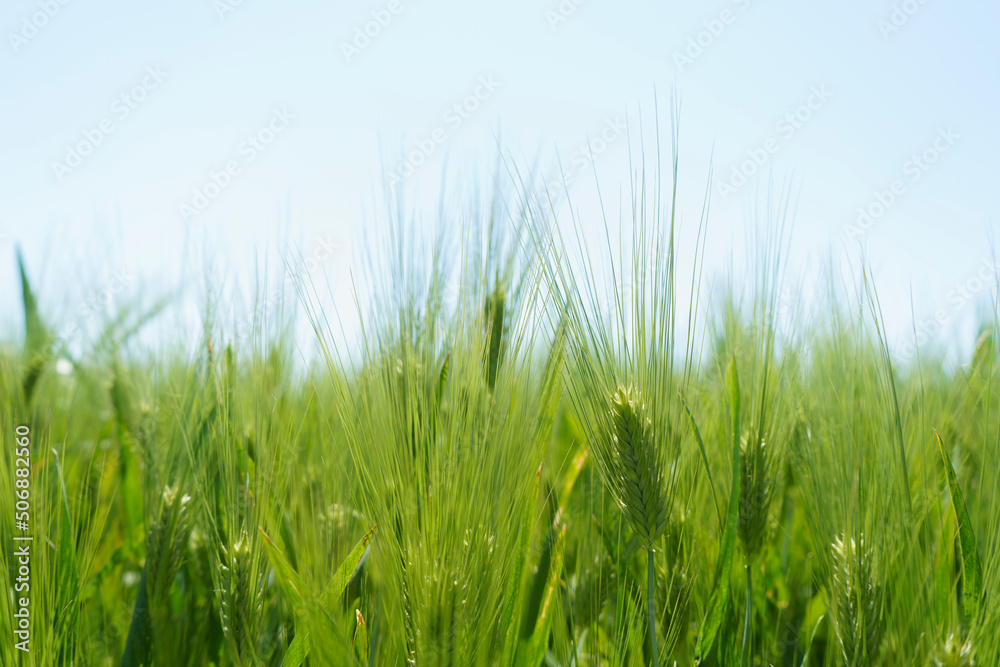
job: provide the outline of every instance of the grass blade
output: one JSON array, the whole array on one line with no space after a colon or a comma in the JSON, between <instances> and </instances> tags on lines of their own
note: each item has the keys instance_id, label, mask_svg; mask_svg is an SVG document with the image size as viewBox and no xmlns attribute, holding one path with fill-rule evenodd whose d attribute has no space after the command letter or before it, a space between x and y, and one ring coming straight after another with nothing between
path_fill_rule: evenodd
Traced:
<instances>
[{"instance_id":1,"label":"grass blade","mask_svg":"<svg viewBox=\"0 0 1000 667\"><path fill-rule=\"evenodd\" d=\"M17 257L22 293L23 308L25 321L25 335L24 348L26 363L26 368L22 381L22 387L26 403L30 403L38 380L45 365L48 361L50 337L38 310L37 301L29 282L22 255L18 247Z\"/></svg>"},{"instance_id":2,"label":"grass blade","mask_svg":"<svg viewBox=\"0 0 1000 667\"><path fill-rule=\"evenodd\" d=\"M563 554L566 538L566 527L564 524L559 532L553 549L552 564L541 608L532 634L528 642L527 652L522 663L526 667L537 667L543 660L547 651L553 613L553 608L562 572Z\"/></svg>"},{"instance_id":3,"label":"grass blade","mask_svg":"<svg viewBox=\"0 0 1000 667\"><path fill-rule=\"evenodd\" d=\"M18 266L22 292L23 308L25 320L25 351L29 357L42 353L48 341L48 333L44 325L37 306L37 301L29 281L20 248L17 248L17 255Z\"/></svg>"},{"instance_id":4,"label":"grass blade","mask_svg":"<svg viewBox=\"0 0 1000 667\"><path fill-rule=\"evenodd\" d=\"M331 613L339 599L343 594L353 574L369 546L377 530L377 526L373 526L361 539L344 560L320 596L319 602L326 611Z\"/></svg>"},{"instance_id":5,"label":"grass blade","mask_svg":"<svg viewBox=\"0 0 1000 667\"><path fill-rule=\"evenodd\" d=\"M368 663L369 645L368 633L366 623L359 609L355 609L357 625L353 642L356 656L360 664L365 667Z\"/></svg>"},{"instance_id":6,"label":"grass blade","mask_svg":"<svg viewBox=\"0 0 1000 667\"><path fill-rule=\"evenodd\" d=\"M530 502L525 510L510 580L505 595L506 602L502 613L500 629L505 635L501 664L506 665L511 664L511 658L515 654L520 625L520 616L515 616L517 610L522 608L522 596L517 594L521 589L522 577L535 517L535 502ZM532 500L537 500L540 486L541 466L535 474L534 492L531 496Z\"/></svg>"},{"instance_id":7,"label":"grass blade","mask_svg":"<svg viewBox=\"0 0 1000 667\"><path fill-rule=\"evenodd\" d=\"M569 501L570 496L577 480L589 457L589 450L586 446L581 446L578 452L574 457L566 474L559 497L559 507L560 513L564 513Z\"/></svg>"},{"instance_id":8,"label":"grass blade","mask_svg":"<svg viewBox=\"0 0 1000 667\"><path fill-rule=\"evenodd\" d=\"M810 653L815 639L820 626L825 617L824 615L821 615L815 624L810 634L809 639L804 651L803 659L801 663L801 667L807 667Z\"/></svg>"},{"instance_id":9,"label":"grass blade","mask_svg":"<svg viewBox=\"0 0 1000 667\"><path fill-rule=\"evenodd\" d=\"M150 618L147 591L147 568L144 564L139 584L138 592L122 658L119 667L138 667L150 664L151 647L152 643Z\"/></svg>"},{"instance_id":10,"label":"grass blade","mask_svg":"<svg viewBox=\"0 0 1000 667\"><path fill-rule=\"evenodd\" d=\"M61 492L61 506L60 539L56 563L58 587L55 628L56 634L61 643L60 656L68 662L72 662L75 656L78 612L79 608L79 580L73 524L62 466L58 453L52 449Z\"/></svg>"},{"instance_id":11,"label":"grass blade","mask_svg":"<svg viewBox=\"0 0 1000 667\"><path fill-rule=\"evenodd\" d=\"M304 633L296 634L291 644L285 654L282 660L281 667L300 667L303 663L309 652L308 633Z\"/></svg>"},{"instance_id":12,"label":"grass blade","mask_svg":"<svg viewBox=\"0 0 1000 667\"><path fill-rule=\"evenodd\" d=\"M719 506L714 483L709 465L705 448L701 434L694 417L682 393L678 392L680 398L700 451L707 475L708 476L715 506L720 530L723 528L721 512Z\"/></svg>"},{"instance_id":13,"label":"grass blade","mask_svg":"<svg viewBox=\"0 0 1000 667\"><path fill-rule=\"evenodd\" d=\"M275 572L276 578L282 591L288 598L298 618L300 618L305 609L305 601L303 595L304 588L299 576L281 551L262 528L258 528L260 533L264 540L264 549Z\"/></svg>"},{"instance_id":14,"label":"grass blade","mask_svg":"<svg viewBox=\"0 0 1000 667\"><path fill-rule=\"evenodd\" d=\"M297 632L281 663L283 667L297 667L302 664L309 653L308 631L304 620L307 616L307 601L304 595L307 590L292 566L264 530L259 528L260 533L264 539L265 550L274 570L279 584L289 599L295 611ZM352 575L361 561L378 527L373 526L346 557L320 596L318 602L327 613L332 613L335 605L348 586Z\"/></svg>"},{"instance_id":15,"label":"grass blade","mask_svg":"<svg viewBox=\"0 0 1000 667\"><path fill-rule=\"evenodd\" d=\"M940 434L935 429L935 434L944 463L958 527L962 562L962 596L959 600L964 616L966 628L972 625L976 617L982 593L982 566L978 555L976 539L963 494L957 480L955 471L947 454Z\"/></svg>"},{"instance_id":16,"label":"grass blade","mask_svg":"<svg viewBox=\"0 0 1000 667\"><path fill-rule=\"evenodd\" d=\"M730 599L730 583L738 520L740 488L740 437L741 407L738 376L735 363L730 367L729 384L732 412L732 464L733 478L724 534L713 578L713 590L695 649L696 660L700 662L710 653L725 614L727 604Z\"/></svg>"}]
</instances>

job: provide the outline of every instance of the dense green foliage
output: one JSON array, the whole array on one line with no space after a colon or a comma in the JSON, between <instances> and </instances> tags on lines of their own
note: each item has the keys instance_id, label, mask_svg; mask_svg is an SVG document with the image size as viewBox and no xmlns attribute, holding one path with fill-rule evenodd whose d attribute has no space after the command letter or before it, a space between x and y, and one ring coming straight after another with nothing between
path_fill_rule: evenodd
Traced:
<instances>
[{"instance_id":1,"label":"dense green foliage","mask_svg":"<svg viewBox=\"0 0 1000 667\"><path fill-rule=\"evenodd\" d=\"M0 348L0 572L12 588L19 568L13 556L16 425L30 429L31 651L14 649L14 592L0 606L0 663L7 665L524 665L647 665L657 653L661 664L854 665L1000 665L1000 352L994 326L984 326L972 358L953 370L931 358L901 369L888 352L869 275L852 304L828 303L825 316L778 326L776 308L784 232L765 229L751 280L715 304L677 313L674 208L639 176L633 181L632 220L620 225L629 257L612 261L611 306L601 312L600 287L587 269L575 269L542 207L527 197L497 197L485 211L465 215L457 254L443 234L425 257L404 238L405 223L390 222L384 262L371 261L373 298L360 311L360 343L345 348L311 284L297 283L299 300L313 324L321 355L303 370L286 332L239 341L209 317L196 354L142 351L129 337L156 312L123 312L75 359L50 332L43 299L21 267L26 338ZM448 282L445 257L462 257Z\"/></svg>"}]
</instances>

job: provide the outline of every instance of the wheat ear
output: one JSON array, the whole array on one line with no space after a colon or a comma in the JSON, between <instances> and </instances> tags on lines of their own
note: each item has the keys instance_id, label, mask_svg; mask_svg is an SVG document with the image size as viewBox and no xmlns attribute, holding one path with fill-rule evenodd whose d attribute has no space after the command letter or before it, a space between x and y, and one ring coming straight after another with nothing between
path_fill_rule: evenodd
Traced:
<instances>
[{"instance_id":1,"label":"wheat ear","mask_svg":"<svg viewBox=\"0 0 1000 667\"><path fill-rule=\"evenodd\" d=\"M639 392L631 387L620 387L611 397L611 412L612 472L620 500L633 531L647 550L648 574L647 607L652 664L659 665L656 633L654 551L656 542L665 530L668 514L667 501L662 489L663 475L654 442L652 426Z\"/></svg>"},{"instance_id":2,"label":"wheat ear","mask_svg":"<svg viewBox=\"0 0 1000 667\"><path fill-rule=\"evenodd\" d=\"M878 646L882 635L884 620L882 612L882 587L874 562L874 555L861 536L858 545L854 539L837 538L832 545L833 567L833 585L837 609L837 631L845 664L875 664Z\"/></svg>"}]
</instances>

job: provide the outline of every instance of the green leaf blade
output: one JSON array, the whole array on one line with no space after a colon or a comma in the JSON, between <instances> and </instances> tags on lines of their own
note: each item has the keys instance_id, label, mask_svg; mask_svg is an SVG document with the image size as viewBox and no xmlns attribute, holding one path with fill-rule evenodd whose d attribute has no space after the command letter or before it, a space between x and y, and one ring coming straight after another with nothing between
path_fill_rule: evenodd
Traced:
<instances>
[{"instance_id":1,"label":"green leaf blade","mask_svg":"<svg viewBox=\"0 0 1000 667\"><path fill-rule=\"evenodd\" d=\"M346 589L354 572L370 545L377 531L377 526L373 526L361 539L344 560L320 596L319 601L322 606L328 613L332 613L336 604Z\"/></svg>"},{"instance_id":2,"label":"green leaf blade","mask_svg":"<svg viewBox=\"0 0 1000 667\"><path fill-rule=\"evenodd\" d=\"M935 433L944 464L959 532L959 541L962 559L963 596L961 601L964 612L964 619L967 629L975 620L982 595L982 565L978 555L976 538L965 500L954 469L947 454L940 434L935 429Z\"/></svg>"},{"instance_id":3,"label":"green leaf blade","mask_svg":"<svg viewBox=\"0 0 1000 667\"><path fill-rule=\"evenodd\" d=\"M711 650L719 632L730 597L730 582L736 539L738 521L740 486L740 434L741 410L739 382L734 359L728 375L732 413L732 483L724 533L713 578L713 591L710 597L705 617L697 642L695 651L696 661L704 660Z\"/></svg>"}]
</instances>

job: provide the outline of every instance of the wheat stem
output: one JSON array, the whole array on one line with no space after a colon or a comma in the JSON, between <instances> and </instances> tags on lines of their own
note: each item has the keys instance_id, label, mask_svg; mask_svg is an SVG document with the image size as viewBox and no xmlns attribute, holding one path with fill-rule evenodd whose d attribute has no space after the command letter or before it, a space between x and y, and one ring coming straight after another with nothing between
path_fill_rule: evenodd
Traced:
<instances>
[{"instance_id":1,"label":"wheat stem","mask_svg":"<svg viewBox=\"0 0 1000 667\"><path fill-rule=\"evenodd\" d=\"M648 594L647 598L648 608L648 618L651 649L651 664L658 667L659 663L656 630L655 597L655 583L654 550L649 548L648 553Z\"/></svg>"},{"instance_id":2,"label":"wheat stem","mask_svg":"<svg viewBox=\"0 0 1000 667\"><path fill-rule=\"evenodd\" d=\"M749 563L745 566L746 574L746 598L741 657L741 663L744 667L748 664L747 657L748 640L750 631L751 608L752 600L752 571Z\"/></svg>"}]
</instances>

